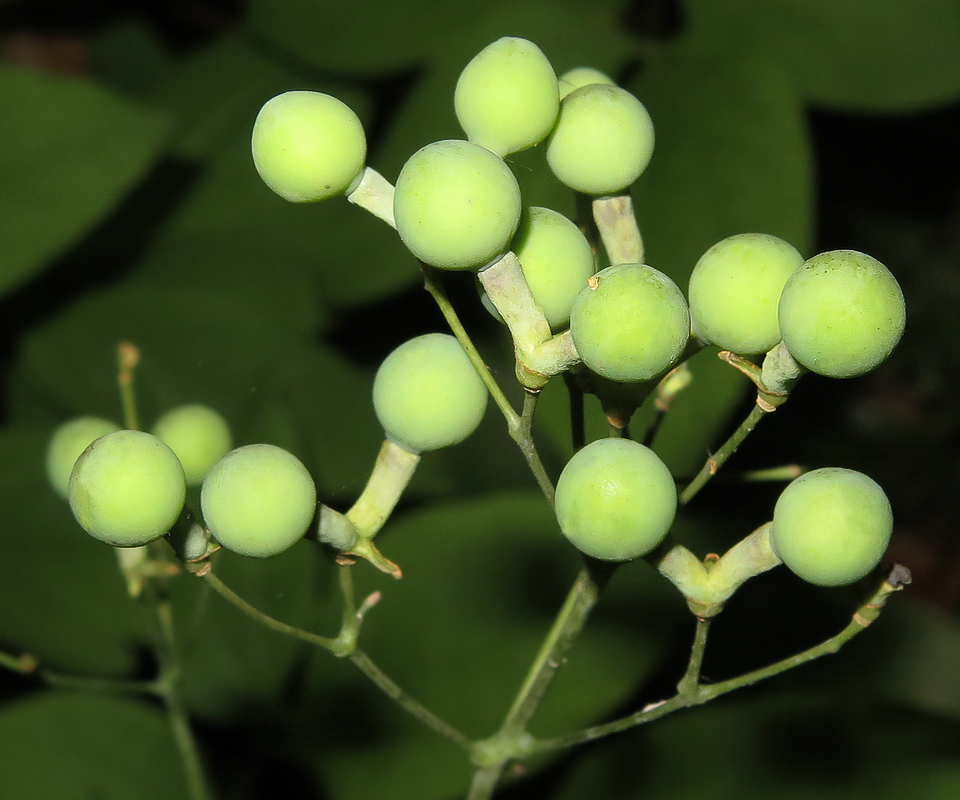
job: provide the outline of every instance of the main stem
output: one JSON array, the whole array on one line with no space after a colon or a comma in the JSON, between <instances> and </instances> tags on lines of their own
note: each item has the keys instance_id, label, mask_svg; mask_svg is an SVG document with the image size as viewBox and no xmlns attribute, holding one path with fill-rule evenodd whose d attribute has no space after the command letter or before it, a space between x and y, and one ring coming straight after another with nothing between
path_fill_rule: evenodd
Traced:
<instances>
[{"instance_id":1,"label":"main stem","mask_svg":"<svg viewBox=\"0 0 960 800\"><path fill-rule=\"evenodd\" d=\"M161 595L154 582L148 582L145 593L148 601L153 607L159 633L156 650L160 666L160 676L157 682L159 693L162 698L183 768L191 800L208 800L209 794L197 744L190 725L189 716L180 692L180 662L175 639L172 612L169 601Z\"/></svg>"},{"instance_id":2,"label":"main stem","mask_svg":"<svg viewBox=\"0 0 960 800\"><path fill-rule=\"evenodd\" d=\"M491 739L478 743L474 749L475 761L478 765L467 800L487 800L492 797L504 768L511 759L526 756L531 742L527 727L570 649L582 631L589 615L597 603L601 590L613 573L616 565L590 560L580 571L538 653L499 731Z\"/></svg>"}]
</instances>

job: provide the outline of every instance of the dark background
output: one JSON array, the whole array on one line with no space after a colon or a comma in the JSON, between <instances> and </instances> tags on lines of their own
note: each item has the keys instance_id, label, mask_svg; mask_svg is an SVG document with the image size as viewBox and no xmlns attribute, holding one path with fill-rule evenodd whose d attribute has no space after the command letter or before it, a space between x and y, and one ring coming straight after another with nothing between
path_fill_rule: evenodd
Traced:
<instances>
[{"instance_id":1,"label":"dark background","mask_svg":"<svg viewBox=\"0 0 960 800\"><path fill-rule=\"evenodd\" d=\"M412 261L384 227L340 200L306 208L287 205L260 184L249 160L249 131L258 106L281 90L309 87L337 95L357 110L369 134L369 163L392 180L406 156L432 139L458 136L451 95L458 72L475 52L500 35L523 35L539 43L559 72L585 62L606 70L649 106L659 136L653 162L632 191L651 260L683 285L698 255L723 236L754 229L784 236L807 255L835 248L862 249L887 264L903 286L908 312L907 332L893 356L874 373L844 382L806 375L786 405L768 418L677 524L695 552L721 551L768 518L782 485L738 483L730 476L779 464L849 467L867 472L888 491L897 520L889 558L910 567L915 580L875 625L841 653L714 703L535 765L504 797L894 797L953 798L960 792L960 671L957 429L960 163L960 10L954 2L598 2L462 4L396 3L373 14L303 0L271 3L1 3L5 112L0 111L0 255L0 418L3 566L0 582L0 650L31 653L60 674L150 676L149 628L125 595L109 551L84 537L42 477L42 448L56 424L83 413L118 418L112 347L126 337L141 346L138 397L146 422L178 402L208 402L230 418L238 443L269 441L293 449L312 470L324 501L345 509L361 489L381 437L368 402L369 381L381 357L411 335L444 328ZM362 590L385 592L364 630L363 646L404 686L473 737L493 733L578 567L491 406L480 433L458 449L429 454L383 539L384 550L406 568L401 584L357 568ZM470 767L457 749L408 720L343 663L263 631L182 577L172 586L185 643L186 696L215 785L224 798L462 797ZM0 791L18 797L182 797L176 756L159 710L129 697L56 691L33 678L0 672ZM675 592L641 563L619 573L532 730L547 735L605 720L671 694L685 662L693 622ZM804 649L842 628L866 586L814 590L783 570L750 581L715 624L704 674L720 680ZM335 631L338 609L329 558L302 544L268 564L226 556L218 568L232 587L271 614L311 629ZM747 387L707 353L697 357L694 380L658 439L658 450L683 480L750 409ZM470 275L446 280L468 328L513 399L509 343L477 303ZM555 476L569 452L564 393L550 386L538 424L545 462ZM534 152L512 161L528 200L574 214L573 200L551 183ZM603 429L595 407L588 404L594 436Z\"/></svg>"}]
</instances>

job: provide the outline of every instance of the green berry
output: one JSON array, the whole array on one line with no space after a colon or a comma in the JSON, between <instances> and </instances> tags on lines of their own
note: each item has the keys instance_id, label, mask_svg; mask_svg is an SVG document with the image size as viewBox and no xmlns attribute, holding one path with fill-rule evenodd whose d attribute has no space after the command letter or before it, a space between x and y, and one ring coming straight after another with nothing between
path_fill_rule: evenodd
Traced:
<instances>
[{"instance_id":1,"label":"green berry","mask_svg":"<svg viewBox=\"0 0 960 800\"><path fill-rule=\"evenodd\" d=\"M664 540L673 522L678 504L675 483L667 467L651 449L630 439L609 438L592 442L574 455L564 468L556 486L555 510L562 532L583 553L602 560L625 561L646 555Z\"/></svg>"},{"instance_id":2,"label":"green berry","mask_svg":"<svg viewBox=\"0 0 960 800\"><path fill-rule=\"evenodd\" d=\"M637 264L620 264L599 271L578 294L571 309L570 328L574 344L584 363L596 373L613 381L634 382L652 379L667 371L683 353L689 336L690 324L687 304L680 290L668 276L649 266Z\"/></svg>"},{"instance_id":3,"label":"green berry","mask_svg":"<svg viewBox=\"0 0 960 800\"><path fill-rule=\"evenodd\" d=\"M173 451L155 436L136 430L118 430L100 437L88 446L77 460L70 477L68 492L70 507L78 523L92 536L106 543L119 547L127 547L143 545L164 535L176 522L184 505L186 488L182 466Z\"/></svg>"},{"instance_id":4,"label":"green berry","mask_svg":"<svg viewBox=\"0 0 960 800\"><path fill-rule=\"evenodd\" d=\"M532 294L554 330L567 326L573 301L595 271L595 261L591 247L578 227L563 215L550 209L530 206L523 215L511 248L520 260L522 270Z\"/></svg>"},{"instance_id":5,"label":"green berry","mask_svg":"<svg viewBox=\"0 0 960 800\"><path fill-rule=\"evenodd\" d=\"M455 270L478 269L490 263L505 252L518 224L521 208L519 185L511 170L500 157L481 145L459 140L444 140L424 146L405 163L397 179L394 200L394 213L397 231L406 247L420 260L435 267Z\"/></svg>"},{"instance_id":6,"label":"green berry","mask_svg":"<svg viewBox=\"0 0 960 800\"><path fill-rule=\"evenodd\" d=\"M188 485L199 485L214 464L231 449L232 441L228 424L218 412L206 406L198 404L188 404L169 410L158 419L152 432L170 447L181 461Z\"/></svg>"},{"instance_id":7,"label":"green berry","mask_svg":"<svg viewBox=\"0 0 960 800\"><path fill-rule=\"evenodd\" d=\"M576 191L595 196L622 194L642 173L650 161L654 144L654 128L648 112L639 100L627 91L617 86L593 83L583 86L569 93L561 103L557 124L548 141L546 154L548 165L560 181Z\"/></svg>"},{"instance_id":8,"label":"green berry","mask_svg":"<svg viewBox=\"0 0 960 800\"><path fill-rule=\"evenodd\" d=\"M550 63L539 47L524 38L502 37L482 50L466 65L457 82L454 97L456 114L461 126L471 141L488 148L501 157L535 146L549 134L557 118L559 99L557 79Z\"/></svg>"},{"instance_id":9,"label":"green berry","mask_svg":"<svg viewBox=\"0 0 960 800\"><path fill-rule=\"evenodd\" d=\"M388 438L413 454L433 450L461 442L477 428L485 411L487 400L486 387L458 341L448 334L430 333L410 339L390 353L377 370L373 387L373 401L376 414Z\"/></svg>"},{"instance_id":10,"label":"green berry","mask_svg":"<svg viewBox=\"0 0 960 800\"><path fill-rule=\"evenodd\" d=\"M779 322L785 346L794 359L812 372L835 378L855 377L874 369L888 357L902 336L905 324L905 303L899 284L887 268L873 257L853 250L838 250L822 253L810 259L788 279L781 295L779 306Z\"/></svg>"},{"instance_id":11,"label":"green berry","mask_svg":"<svg viewBox=\"0 0 960 800\"><path fill-rule=\"evenodd\" d=\"M217 462L209 472L201 487L201 509L204 520L212 535L227 549L250 557L269 557L285 551L305 534L316 512L316 490L314 481L301 461L285 449L269 444L253 444L234 449Z\"/></svg>"},{"instance_id":12,"label":"green berry","mask_svg":"<svg viewBox=\"0 0 960 800\"><path fill-rule=\"evenodd\" d=\"M877 566L887 549L893 526L891 506L882 488L869 477L857 471L840 468L825 468L809 472L792 481L782 493L775 506L771 535L773 549L786 566L804 580L817 585L834 586L849 584L865 576Z\"/></svg>"},{"instance_id":13,"label":"green berry","mask_svg":"<svg viewBox=\"0 0 960 800\"><path fill-rule=\"evenodd\" d=\"M64 423L55 430L48 443L45 462L47 478L56 492L66 499L68 492L68 487L71 472L77 459L89 444L101 436L119 430L119 426L111 421L95 417L83 416Z\"/></svg>"},{"instance_id":14,"label":"green berry","mask_svg":"<svg viewBox=\"0 0 960 800\"><path fill-rule=\"evenodd\" d=\"M366 141L363 127L355 113L338 99L326 94L309 91L289 91L274 97L265 103L255 119L252 137L252 153L256 169L265 183L280 196L291 202L313 202L348 193L361 176L366 157Z\"/></svg>"},{"instance_id":15,"label":"green berry","mask_svg":"<svg viewBox=\"0 0 960 800\"><path fill-rule=\"evenodd\" d=\"M616 85L613 79L597 69L590 67L578 67L567 71L558 78L559 91L561 100L571 92L583 86L594 84Z\"/></svg>"},{"instance_id":16,"label":"green berry","mask_svg":"<svg viewBox=\"0 0 960 800\"><path fill-rule=\"evenodd\" d=\"M778 318L778 304L785 282L805 261L793 246L778 237L761 233L745 233L728 237L714 245L699 259L690 277L688 292L693 331L700 340L741 355L765 353L781 341Z\"/></svg>"}]
</instances>

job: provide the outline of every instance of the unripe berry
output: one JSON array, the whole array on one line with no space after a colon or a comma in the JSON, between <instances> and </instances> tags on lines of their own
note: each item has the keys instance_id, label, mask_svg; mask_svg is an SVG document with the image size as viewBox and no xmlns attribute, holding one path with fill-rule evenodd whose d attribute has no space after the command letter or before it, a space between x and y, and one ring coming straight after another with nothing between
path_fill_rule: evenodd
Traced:
<instances>
[{"instance_id":1,"label":"unripe berry","mask_svg":"<svg viewBox=\"0 0 960 800\"><path fill-rule=\"evenodd\" d=\"M698 261L690 277L688 294L693 331L700 340L741 355L766 353L782 339L778 319L778 305L785 282L805 261L795 248L780 238L764 233L745 233L728 237L713 245Z\"/></svg>"},{"instance_id":2,"label":"unripe berry","mask_svg":"<svg viewBox=\"0 0 960 800\"><path fill-rule=\"evenodd\" d=\"M54 489L63 497L67 498L70 475L79 456L94 440L106 434L119 430L119 426L111 421L96 417L84 416L68 421L57 428L49 441L45 459L47 477Z\"/></svg>"},{"instance_id":3,"label":"unripe berry","mask_svg":"<svg viewBox=\"0 0 960 800\"><path fill-rule=\"evenodd\" d=\"M617 86L596 83L583 86L569 93L561 102L558 122L547 143L547 162L559 181L577 191L596 196L621 194L642 174L651 159L654 143L654 131L651 118L642 103L628 91Z\"/></svg>"},{"instance_id":4,"label":"unripe berry","mask_svg":"<svg viewBox=\"0 0 960 800\"><path fill-rule=\"evenodd\" d=\"M188 485L200 485L212 466L231 449L231 434L228 424L218 412L206 406L198 404L190 404L177 407L166 412L155 423L153 433L170 447L181 461Z\"/></svg>"},{"instance_id":5,"label":"unripe berry","mask_svg":"<svg viewBox=\"0 0 960 800\"><path fill-rule=\"evenodd\" d=\"M291 202L315 202L349 192L361 176L366 160L366 140L362 125L354 112L338 99L326 94L309 91L290 91L276 96L263 105L255 120L251 144L254 163L263 181L280 196Z\"/></svg>"},{"instance_id":6,"label":"unripe berry","mask_svg":"<svg viewBox=\"0 0 960 800\"><path fill-rule=\"evenodd\" d=\"M255 557L270 557L286 550L304 535L316 511L316 491L314 481L300 460L284 449L270 444L253 444L234 449L217 462L209 472L201 487L201 507L204 520L215 538L226 548L243 555Z\"/></svg>"},{"instance_id":7,"label":"unripe berry","mask_svg":"<svg viewBox=\"0 0 960 800\"><path fill-rule=\"evenodd\" d=\"M652 450L629 439L609 438L595 441L578 451L565 466L557 483L555 505L556 514L563 534L583 553L602 560L625 561L647 554L663 541L672 525L678 503L675 483L667 467Z\"/></svg>"},{"instance_id":8,"label":"unripe berry","mask_svg":"<svg viewBox=\"0 0 960 800\"><path fill-rule=\"evenodd\" d=\"M502 37L482 50L466 66L457 81L454 100L457 118L470 140L491 150L502 157L535 146L549 134L557 118L559 99L557 80L552 67L540 48L528 40L515 37Z\"/></svg>"},{"instance_id":9,"label":"unripe berry","mask_svg":"<svg viewBox=\"0 0 960 800\"><path fill-rule=\"evenodd\" d=\"M96 439L77 460L70 477L68 495L72 512L80 525L92 536L111 545L125 547L143 545L164 535L176 522L185 501L186 487L182 467L174 452L154 435L135 430L119 430Z\"/></svg>"},{"instance_id":10,"label":"unripe berry","mask_svg":"<svg viewBox=\"0 0 960 800\"><path fill-rule=\"evenodd\" d=\"M389 354L376 373L373 388L374 410L387 436L412 454L437 449L458 443L474 432L482 418L487 404L487 389L458 341L448 334L432 333L416 337L402 344Z\"/></svg>"},{"instance_id":11,"label":"unripe berry","mask_svg":"<svg viewBox=\"0 0 960 800\"><path fill-rule=\"evenodd\" d=\"M887 358L901 338L905 324L905 302L898 282L883 264L871 256L853 250L835 250L816 255L790 276L782 292L779 305L779 322L785 346L794 359L812 372L831 377L842 378L859 376L875 368Z\"/></svg>"},{"instance_id":12,"label":"unripe berry","mask_svg":"<svg viewBox=\"0 0 960 800\"><path fill-rule=\"evenodd\" d=\"M397 179L394 200L394 214L397 231L406 247L419 259L437 268L458 270L482 268L504 253L517 227L521 209L520 191L516 179L510 169L499 156L482 146L462 140L444 140L424 146L406 162Z\"/></svg>"},{"instance_id":13,"label":"unripe berry","mask_svg":"<svg viewBox=\"0 0 960 800\"><path fill-rule=\"evenodd\" d=\"M781 494L776 504L771 531L771 543L775 552L789 569L808 582L819 585L836 586L852 583L868 574L882 559L892 534L893 520L890 503L881 487L864 473L842 468L825 468L809 472L792 481Z\"/></svg>"},{"instance_id":14,"label":"unripe berry","mask_svg":"<svg viewBox=\"0 0 960 800\"><path fill-rule=\"evenodd\" d=\"M622 264L605 268L590 279L588 286L580 291L571 309L570 330L575 346L584 363L596 373L613 381L634 382L652 379L667 371L683 353L689 336L690 324L686 301L678 287L668 276L649 266L637 264Z\"/></svg>"}]
</instances>

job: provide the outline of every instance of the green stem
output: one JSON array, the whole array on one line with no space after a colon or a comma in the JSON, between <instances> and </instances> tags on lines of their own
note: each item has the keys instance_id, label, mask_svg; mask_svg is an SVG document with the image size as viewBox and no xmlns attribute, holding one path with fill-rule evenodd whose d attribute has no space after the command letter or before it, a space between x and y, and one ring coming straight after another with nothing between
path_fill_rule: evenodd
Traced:
<instances>
[{"instance_id":1,"label":"green stem","mask_svg":"<svg viewBox=\"0 0 960 800\"><path fill-rule=\"evenodd\" d=\"M487 800L493 796L505 766L505 764L501 763L493 765L482 767L476 770L473 776L468 794L467 795L467 800Z\"/></svg>"},{"instance_id":2,"label":"green stem","mask_svg":"<svg viewBox=\"0 0 960 800\"><path fill-rule=\"evenodd\" d=\"M644 247L630 195L595 198L592 203L593 217L611 265L630 263L644 264Z\"/></svg>"},{"instance_id":3,"label":"green stem","mask_svg":"<svg viewBox=\"0 0 960 800\"><path fill-rule=\"evenodd\" d=\"M432 295L454 335L461 344L507 422L508 433L519 447L541 489L552 505L554 490L540 459L532 435L532 419L539 392L525 390L523 416L519 416L493 377L463 326L444 291L435 279L431 268L423 266L425 289Z\"/></svg>"},{"instance_id":4,"label":"green stem","mask_svg":"<svg viewBox=\"0 0 960 800\"><path fill-rule=\"evenodd\" d=\"M134 373L140 357L139 349L133 344L126 342L121 342L118 346L118 381L124 424L128 430L139 430L139 423L136 404L134 382Z\"/></svg>"},{"instance_id":5,"label":"green stem","mask_svg":"<svg viewBox=\"0 0 960 800\"><path fill-rule=\"evenodd\" d=\"M520 448L542 492L552 508L554 504L555 488L539 456L532 434L532 426L536 408L540 395L539 391L525 390L522 414L518 422L516 432L511 432L511 436Z\"/></svg>"},{"instance_id":6,"label":"green stem","mask_svg":"<svg viewBox=\"0 0 960 800\"><path fill-rule=\"evenodd\" d=\"M491 797L504 767L511 759L527 757L532 739L527 731L527 726L540 704L568 652L582 631L589 615L599 599L600 592L618 565L590 560L580 571L538 653L499 731L491 738L474 744L472 748L473 759L477 767L468 797L472 800L485 800Z\"/></svg>"},{"instance_id":7,"label":"green stem","mask_svg":"<svg viewBox=\"0 0 960 800\"><path fill-rule=\"evenodd\" d=\"M566 654L580 634L590 613L598 601L600 592L612 573L607 564L602 565L590 562L581 569L534 662L520 691L507 715L502 729L518 731L524 729L542 700L559 667L563 664Z\"/></svg>"},{"instance_id":8,"label":"green stem","mask_svg":"<svg viewBox=\"0 0 960 800\"><path fill-rule=\"evenodd\" d=\"M396 225L393 210L394 186L381 175L370 167L366 167L357 186L347 197L348 201L362 208L382 220L395 229Z\"/></svg>"},{"instance_id":9,"label":"green stem","mask_svg":"<svg viewBox=\"0 0 960 800\"><path fill-rule=\"evenodd\" d=\"M349 656L350 661L383 692L414 717L442 736L452 741L463 749L469 749L472 743L469 738L432 712L405 692L360 649L356 649Z\"/></svg>"},{"instance_id":10,"label":"green stem","mask_svg":"<svg viewBox=\"0 0 960 800\"><path fill-rule=\"evenodd\" d=\"M337 639L321 636L277 620L261 611L238 595L226 585L210 570L201 576L212 589L245 614L271 630L294 637L312 645L322 647L331 651L336 655L344 655L338 652L338 643Z\"/></svg>"},{"instance_id":11,"label":"green stem","mask_svg":"<svg viewBox=\"0 0 960 800\"><path fill-rule=\"evenodd\" d=\"M341 634L335 639L320 636L279 621L265 614L238 596L214 575L212 571L203 576L214 590L239 609L270 629L331 651L335 656L346 657L383 692L416 718L438 733L465 748L470 747L470 740L405 692L364 653L356 647L361 622L365 612L379 600L379 592L372 595L357 610L354 599L351 567L341 565L339 574L341 591L344 601Z\"/></svg>"},{"instance_id":12,"label":"green stem","mask_svg":"<svg viewBox=\"0 0 960 800\"><path fill-rule=\"evenodd\" d=\"M191 800L206 800L210 796L196 740L190 725L189 716L180 692L180 682L181 668L174 630L172 611L169 601L163 597L154 582L150 582L145 586L144 596L154 609L159 633L156 650L160 668L160 674L157 682L180 759L183 766Z\"/></svg>"},{"instance_id":13,"label":"green stem","mask_svg":"<svg viewBox=\"0 0 960 800\"><path fill-rule=\"evenodd\" d=\"M445 292L435 278L434 270L426 265L422 265L425 288L433 297L452 332L463 347L474 367L486 386L496 404L505 418L511 432L518 425L519 417L500 387L494 379L459 319L458 315L447 297Z\"/></svg>"},{"instance_id":14,"label":"green stem","mask_svg":"<svg viewBox=\"0 0 960 800\"><path fill-rule=\"evenodd\" d=\"M879 615L891 595L910 582L909 570L895 564L888 578L872 596L855 611L849 624L836 635L815 646L768 666L719 683L703 684L691 680L681 681L682 690L670 699L650 704L643 709L624 718L559 737L530 742L529 753L541 753L579 745L653 721L683 708L700 705L737 689L749 686L825 655L835 653L849 641L868 627ZM687 673L699 668L696 641ZM698 637L705 643L707 629L698 626Z\"/></svg>"},{"instance_id":15,"label":"green stem","mask_svg":"<svg viewBox=\"0 0 960 800\"><path fill-rule=\"evenodd\" d=\"M745 438L751 433L758 423L768 412L759 405L754 405L746 418L715 454L708 458L699 472L680 494L679 501L681 505L689 503L693 498L719 469L736 451Z\"/></svg>"},{"instance_id":16,"label":"green stem","mask_svg":"<svg viewBox=\"0 0 960 800\"><path fill-rule=\"evenodd\" d=\"M697 618L694 640L687 668L677 687L679 695L687 697L695 695L700 685L700 678L711 618Z\"/></svg>"},{"instance_id":17,"label":"green stem","mask_svg":"<svg viewBox=\"0 0 960 800\"><path fill-rule=\"evenodd\" d=\"M366 538L373 538L386 522L412 477L420 461L420 456L406 450L387 438L382 445L367 484L358 499L345 515L353 525L359 535Z\"/></svg>"}]
</instances>

